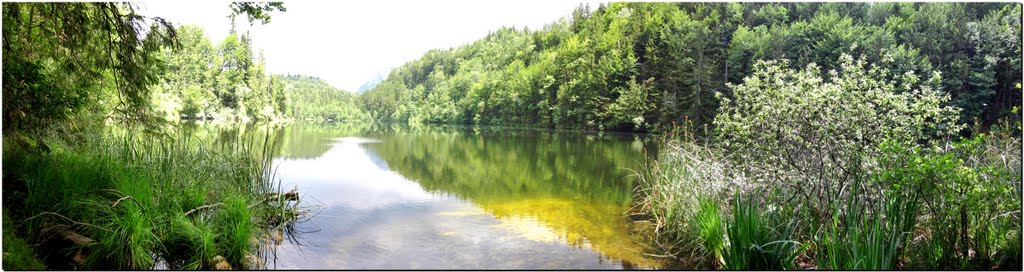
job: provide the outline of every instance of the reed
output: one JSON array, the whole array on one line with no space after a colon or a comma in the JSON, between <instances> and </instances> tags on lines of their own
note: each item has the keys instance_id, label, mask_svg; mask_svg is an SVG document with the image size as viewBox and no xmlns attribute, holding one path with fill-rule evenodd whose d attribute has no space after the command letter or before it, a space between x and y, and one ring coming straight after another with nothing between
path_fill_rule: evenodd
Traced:
<instances>
[{"instance_id":1,"label":"reed","mask_svg":"<svg viewBox=\"0 0 1024 272\"><path fill-rule=\"evenodd\" d=\"M247 268L246 257L259 248L255 243L263 234L294 217L293 206L283 205L279 202L264 204L267 195L280 190L274 182L270 167L275 141L269 132L258 137L240 136L234 139L206 141L176 132L151 135L136 131L115 129L110 131L95 131L84 136L89 141L76 141L55 137L46 138L51 148L49 153L4 141L4 182L23 183L23 199L18 212L18 228L28 233L40 233L48 229L64 228L93 239L92 243L53 250L40 248L36 251L54 251L45 257L55 261L65 261L80 248L89 253L83 261L71 268L96 269L151 269L161 262L173 269L211 269L211 259L221 255L233 268Z\"/></svg>"}]
</instances>

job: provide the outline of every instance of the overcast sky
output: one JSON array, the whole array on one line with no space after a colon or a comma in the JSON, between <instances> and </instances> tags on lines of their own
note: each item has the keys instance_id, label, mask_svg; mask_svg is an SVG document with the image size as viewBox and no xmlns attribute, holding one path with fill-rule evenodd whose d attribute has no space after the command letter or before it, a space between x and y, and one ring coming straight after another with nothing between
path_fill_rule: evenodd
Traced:
<instances>
[{"instance_id":1,"label":"overcast sky","mask_svg":"<svg viewBox=\"0 0 1024 272\"><path fill-rule=\"evenodd\" d=\"M255 51L264 50L267 68L271 73L282 74L288 73L317 76L342 89L353 92L365 82L375 78L377 74L418 58L429 49L454 47L474 41L503 26L528 27L535 30L568 15L583 1L596 8L596 1L583 0L469 1L296 1L285 1L286 12L272 12L270 24L264 25L255 24L250 30ZM140 12L148 16L158 16L180 24L192 24L202 26L215 45L226 36L230 28L228 1L145 1L140 3ZM240 30L248 28L248 20L240 19L238 23Z\"/></svg>"}]
</instances>

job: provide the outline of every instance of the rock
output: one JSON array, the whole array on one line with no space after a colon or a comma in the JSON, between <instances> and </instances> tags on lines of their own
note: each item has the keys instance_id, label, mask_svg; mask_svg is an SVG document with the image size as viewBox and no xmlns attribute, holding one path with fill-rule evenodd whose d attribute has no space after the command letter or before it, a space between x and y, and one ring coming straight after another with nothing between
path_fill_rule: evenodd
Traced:
<instances>
[{"instance_id":1,"label":"rock","mask_svg":"<svg viewBox=\"0 0 1024 272\"><path fill-rule=\"evenodd\" d=\"M82 249L78 249L74 255L73 254L72 261L77 265L82 265L85 261L87 257L84 253Z\"/></svg>"},{"instance_id":2,"label":"rock","mask_svg":"<svg viewBox=\"0 0 1024 272\"><path fill-rule=\"evenodd\" d=\"M283 236L280 231L275 231L272 235L272 240L274 241L275 245L279 245L281 244L283 240Z\"/></svg>"},{"instance_id":3,"label":"rock","mask_svg":"<svg viewBox=\"0 0 1024 272\"><path fill-rule=\"evenodd\" d=\"M259 269L263 266L263 262L262 259L252 254L248 253L245 256L246 263L245 264L246 268L251 270L254 269Z\"/></svg>"},{"instance_id":4,"label":"rock","mask_svg":"<svg viewBox=\"0 0 1024 272\"><path fill-rule=\"evenodd\" d=\"M214 270L232 270L231 266L223 256L217 255L219 256L214 257L210 262Z\"/></svg>"}]
</instances>

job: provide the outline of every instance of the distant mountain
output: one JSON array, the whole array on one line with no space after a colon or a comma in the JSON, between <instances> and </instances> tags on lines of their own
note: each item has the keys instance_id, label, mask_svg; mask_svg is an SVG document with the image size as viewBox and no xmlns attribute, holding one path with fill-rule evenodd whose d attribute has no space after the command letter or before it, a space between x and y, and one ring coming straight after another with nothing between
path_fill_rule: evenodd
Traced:
<instances>
[{"instance_id":1,"label":"distant mountain","mask_svg":"<svg viewBox=\"0 0 1024 272\"><path fill-rule=\"evenodd\" d=\"M385 80L390 73L393 68L389 68L379 73L372 79L366 82L357 89L356 93L360 94L367 90L371 89L379 84Z\"/></svg>"}]
</instances>

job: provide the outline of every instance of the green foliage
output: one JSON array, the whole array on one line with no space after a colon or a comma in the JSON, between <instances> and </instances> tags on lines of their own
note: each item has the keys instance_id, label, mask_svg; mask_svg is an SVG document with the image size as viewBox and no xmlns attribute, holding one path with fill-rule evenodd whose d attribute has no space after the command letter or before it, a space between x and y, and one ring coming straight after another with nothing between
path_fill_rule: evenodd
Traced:
<instances>
[{"instance_id":1,"label":"green foliage","mask_svg":"<svg viewBox=\"0 0 1024 272\"><path fill-rule=\"evenodd\" d=\"M818 268L834 270L893 270L897 268L897 262L915 225L919 203L916 194L907 199L902 191L893 191L884 196L875 203L865 203L859 191L858 184L852 185L853 191L849 193L849 200L844 203L834 201L831 222L827 223L817 243L818 249Z\"/></svg>"},{"instance_id":2,"label":"green foliage","mask_svg":"<svg viewBox=\"0 0 1024 272\"><path fill-rule=\"evenodd\" d=\"M15 233L15 228L8 216L10 214L5 207L2 214L3 218L3 227L2 236L3 242L2 246L3 258L2 268L5 270L45 270L46 267L33 251L29 244Z\"/></svg>"},{"instance_id":3,"label":"green foliage","mask_svg":"<svg viewBox=\"0 0 1024 272\"><path fill-rule=\"evenodd\" d=\"M219 234L217 237L218 252L223 252L227 260L236 266L240 266L244 262L246 253L250 251L252 247L250 241L254 232L254 228L253 217L247 205L246 199L235 195L225 197L224 205L214 216L213 220Z\"/></svg>"},{"instance_id":4,"label":"green foliage","mask_svg":"<svg viewBox=\"0 0 1024 272\"><path fill-rule=\"evenodd\" d=\"M151 97L155 112L168 121L176 121L182 119L209 119L274 121L290 116L289 110L293 110L297 107L291 103L282 78L268 74L265 69L263 56L254 54L248 34L231 33L216 46L206 38L201 28L194 26L186 25L179 28L181 47L173 50L165 49L157 56L165 62L161 76L162 82Z\"/></svg>"},{"instance_id":5,"label":"green foliage","mask_svg":"<svg viewBox=\"0 0 1024 272\"><path fill-rule=\"evenodd\" d=\"M269 13L275 10L283 12L287 10L283 5L283 2L232 2L230 6L232 10L232 18L240 14L246 14L251 25L255 20L259 20L263 24L269 23L270 19Z\"/></svg>"},{"instance_id":6,"label":"green foliage","mask_svg":"<svg viewBox=\"0 0 1024 272\"><path fill-rule=\"evenodd\" d=\"M723 252L726 240L726 236L723 230L724 226L722 221L721 216L717 203L710 199L701 199L698 204L699 209L694 220L701 243L704 251L713 258L714 263L724 262L723 257Z\"/></svg>"},{"instance_id":7,"label":"green foliage","mask_svg":"<svg viewBox=\"0 0 1024 272\"><path fill-rule=\"evenodd\" d=\"M791 239L793 232L793 224L782 223L782 219L775 211L762 209L759 203L754 199L737 195L732 206L732 217L727 223L727 230L728 244L723 252L724 268L731 270L773 270L794 269L794 258L807 246L796 247L800 244Z\"/></svg>"},{"instance_id":8,"label":"green foliage","mask_svg":"<svg viewBox=\"0 0 1024 272\"><path fill-rule=\"evenodd\" d=\"M219 255L225 256L234 267L246 268L245 257L255 248L252 242L266 227L257 223L278 215L264 207L248 207L276 189L268 182L270 173L265 171L268 153L260 150L262 144L272 144L270 139L236 139L228 144L217 141L199 144L189 137L173 134L164 136L140 134L135 130L113 131L88 133L89 141L80 142L71 137L47 137L53 146L50 152L33 152L5 136L4 153L4 183L23 183L25 187L4 193L21 195L25 198L5 202L21 209L14 214L21 224L15 228L26 233L39 233L45 229L66 228L93 239L93 243L78 246L88 253L81 269L151 269L160 258L173 268L205 268L212 257ZM47 259L64 259L64 253L78 248L60 248L51 252L37 252Z\"/></svg>"},{"instance_id":9,"label":"green foliage","mask_svg":"<svg viewBox=\"0 0 1024 272\"><path fill-rule=\"evenodd\" d=\"M366 121L370 119L369 115L362 110L361 102L356 94L335 88L319 78L299 76L274 76L273 81L281 83L284 87L284 94L289 100L289 109L286 113L298 120L331 121Z\"/></svg>"},{"instance_id":10,"label":"green foliage","mask_svg":"<svg viewBox=\"0 0 1024 272\"><path fill-rule=\"evenodd\" d=\"M175 29L161 18L149 18L153 24L145 28L146 18L135 13L133 3L3 3L4 102L3 107L4 131L47 127L58 121L67 120L72 114L104 98L117 96L118 100L113 109L120 113L118 117L130 120L143 120L147 118L149 87L158 79L154 68L158 61L153 54L165 45L174 46L176 39Z\"/></svg>"},{"instance_id":11,"label":"green foliage","mask_svg":"<svg viewBox=\"0 0 1024 272\"><path fill-rule=\"evenodd\" d=\"M211 269L206 264L215 257L217 252L216 245L216 237L210 225L197 219L191 219L181 214L174 217L171 221L169 232L162 242L166 247L163 252L165 259L174 260L180 260L182 263L174 263L169 265L185 270Z\"/></svg>"},{"instance_id":12,"label":"green foliage","mask_svg":"<svg viewBox=\"0 0 1024 272\"><path fill-rule=\"evenodd\" d=\"M680 149L674 139L665 144L669 148L641 176L645 208L660 224L655 246L684 244L707 237L704 226L715 220L703 201L724 199L719 192L732 190L749 194L766 191L778 192L757 200L736 201L726 232L729 240L723 255L725 268L741 269L794 269L793 259L805 248L813 249L798 262L803 269L816 263L819 269L871 270L912 269L983 269L1019 267L1020 229L1020 124L1009 119L974 137L957 139L959 109L945 104L949 97L933 89L939 84L937 77L921 83L912 72L893 76L891 64L868 67L864 58L856 62L846 54L824 79L814 63L801 70L788 69L787 62L761 62L742 85L732 86L732 95L723 98L712 142L718 149L708 149L707 154L725 153L730 156L695 156L692 149ZM696 247L676 247L671 256L713 257L713 251L698 252ZM716 173L711 180L701 170ZM981 122L972 131L985 131ZM782 217L791 219L783 230ZM671 161L664 158L697 158ZM692 199L695 194L708 199Z\"/></svg>"},{"instance_id":13,"label":"green foliage","mask_svg":"<svg viewBox=\"0 0 1024 272\"><path fill-rule=\"evenodd\" d=\"M722 218L719 214L718 204L728 192L736 190L735 185L742 183L742 177L728 170L734 167L718 150L688 141L670 141L665 143L656 161L648 162L637 174L640 183L636 197L640 202L640 211L651 215L657 227L653 243L654 249L659 254L674 256L687 256L694 252L698 262L716 267L721 264L722 252L725 240Z\"/></svg>"},{"instance_id":14,"label":"green foliage","mask_svg":"<svg viewBox=\"0 0 1024 272\"><path fill-rule=\"evenodd\" d=\"M897 146L884 148L886 152L880 161L887 169L881 173L881 179L898 182L891 187L903 189L910 188L927 196L923 206L928 217L924 223L931 232L930 240L919 242L916 256L926 268L935 266L952 269L967 269L992 266L1005 257L1006 251L1012 251L1017 243L1008 239L1021 231L1019 221L1014 218L1020 209L1020 175L1016 166L1010 167L1003 163L1019 158L1019 150L1012 153L1004 151L1006 140L1013 146L1019 146L1019 140L1002 136L979 135L953 144L942 150L932 151L906 148Z\"/></svg>"},{"instance_id":15,"label":"green foliage","mask_svg":"<svg viewBox=\"0 0 1024 272\"><path fill-rule=\"evenodd\" d=\"M760 62L752 76L746 78L743 84L732 86L732 98L722 98L722 107L715 121L720 139L718 144L735 152L736 159L747 163L744 171L759 183L777 188L788 188L786 197L815 198L806 200L816 220L827 218L827 204L841 195L843 188L864 174L874 170L869 158L880 154L876 143L887 140L910 145L950 136L960 129L954 122L957 109L942 104L949 98L933 88L939 76L934 75L930 81L918 85L918 77L911 73L892 76L878 66L867 67L863 58L855 62L849 55L844 55L839 61L843 69L830 71L828 77L822 78L816 65L812 64L799 71L787 68L787 61Z\"/></svg>"},{"instance_id":16,"label":"green foliage","mask_svg":"<svg viewBox=\"0 0 1024 272\"><path fill-rule=\"evenodd\" d=\"M152 267L155 261L151 254L158 242L152 223L145 212L145 208L129 201L110 209L106 201L97 200L86 202L91 205L79 206L88 209L93 209L99 212L98 218L94 221L106 231L96 231L93 236L97 242L89 248L101 254L92 254L88 256L84 264L87 267L111 269L147 269ZM148 195L139 197L145 199Z\"/></svg>"},{"instance_id":17,"label":"green foliage","mask_svg":"<svg viewBox=\"0 0 1024 272\"><path fill-rule=\"evenodd\" d=\"M1014 87L1021 82L1020 46L1020 5L1004 4L946 3L909 4L891 3L613 3L596 7L580 6L572 15L537 30L502 28L471 44L445 50L435 50L394 70L383 83L363 94L365 110L378 119L407 122L506 125L534 125L553 128L642 131L665 130L675 125L691 122L698 127L714 122L720 104L715 94L732 99L728 83L741 85L746 77L755 76L760 61L787 59L800 68L815 63L816 74L845 69L841 55L861 56L868 63L885 63L886 73L900 77L908 73L929 76L938 71L945 80L926 85L950 97L940 105L962 108L955 123L960 126L980 118L986 130L1001 116L1015 116L1008 110L1022 101L1019 90Z\"/></svg>"}]
</instances>

